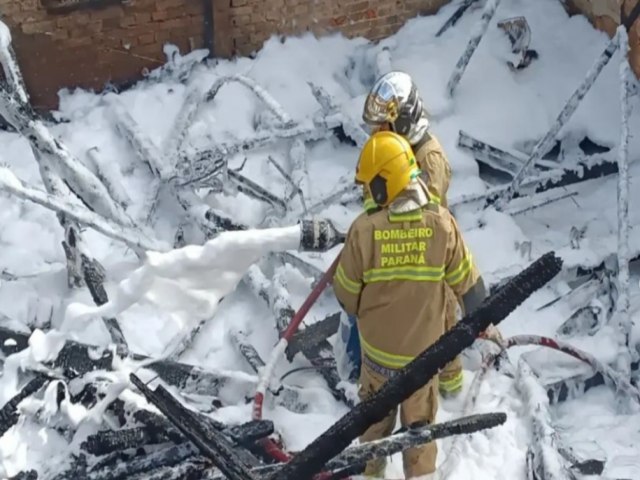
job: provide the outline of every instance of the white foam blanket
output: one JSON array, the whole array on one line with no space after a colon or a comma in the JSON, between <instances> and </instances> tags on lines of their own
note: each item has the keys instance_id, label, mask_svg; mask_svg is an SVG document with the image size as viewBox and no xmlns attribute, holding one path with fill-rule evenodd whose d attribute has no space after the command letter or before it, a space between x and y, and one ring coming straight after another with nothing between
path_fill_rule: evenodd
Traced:
<instances>
[{"instance_id":1,"label":"white foam blanket","mask_svg":"<svg viewBox=\"0 0 640 480\"><path fill-rule=\"evenodd\" d=\"M291 250L299 248L300 226L296 225L291 227L224 232L201 246L191 245L164 253L148 251L144 263L121 281L110 295L110 301L100 307L76 302L68 304L61 331L71 331L77 322L100 316L107 317L117 316L138 302L152 304L181 324L186 325L199 319L212 317L220 300L235 289L249 267L270 252Z\"/></svg>"}]
</instances>

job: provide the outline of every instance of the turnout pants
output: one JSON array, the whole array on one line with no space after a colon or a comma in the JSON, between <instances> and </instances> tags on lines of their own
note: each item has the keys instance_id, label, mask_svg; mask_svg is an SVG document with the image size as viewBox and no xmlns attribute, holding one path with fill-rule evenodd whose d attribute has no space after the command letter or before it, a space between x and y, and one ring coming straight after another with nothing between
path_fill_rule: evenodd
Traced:
<instances>
[{"instance_id":1,"label":"turnout pants","mask_svg":"<svg viewBox=\"0 0 640 480\"><path fill-rule=\"evenodd\" d=\"M446 365L439 375L440 385L440 390L444 393L454 393L446 391L445 387L457 382L454 380L459 379L462 372L462 362L461 355L458 355L453 361ZM457 309L458 303L455 295L451 289L447 288L446 293L447 297L445 315L445 333L455 326L457 322ZM460 383L460 389L462 386Z\"/></svg>"},{"instance_id":2,"label":"turnout pants","mask_svg":"<svg viewBox=\"0 0 640 480\"><path fill-rule=\"evenodd\" d=\"M402 426L408 427L414 424L432 424L435 419L438 405L437 378L434 378L430 383L420 389L400 405L400 417ZM403 462L405 478L409 479L435 472L436 467L437 447L435 441L419 447L410 449L403 452ZM360 384L359 397L364 400L381 388L388 378L383 373L385 369L373 368L370 360L364 356L363 360L360 378ZM387 437L392 434L396 423L397 407L382 421L371 426L360 438L360 442L367 442ZM386 465L386 459L382 458L368 462L365 472L365 476L376 477L383 477Z\"/></svg>"}]
</instances>

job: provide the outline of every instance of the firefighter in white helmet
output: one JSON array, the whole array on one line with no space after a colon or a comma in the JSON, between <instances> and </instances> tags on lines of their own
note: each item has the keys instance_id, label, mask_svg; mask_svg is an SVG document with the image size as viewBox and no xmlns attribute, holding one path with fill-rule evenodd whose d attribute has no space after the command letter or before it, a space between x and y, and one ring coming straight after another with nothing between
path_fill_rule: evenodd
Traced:
<instances>
[{"instance_id":1,"label":"firefighter in white helmet","mask_svg":"<svg viewBox=\"0 0 640 480\"><path fill-rule=\"evenodd\" d=\"M380 77L375 83L366 98L362 116L365 123L371 127L372 133L389 130L401 135L409 142L415 155L418 167L423 173L423 181L427 184L430 201L448 209L447 193L451 178L451 168L442 146L430 130L428 115L417 87L410 75L400 71L392 71ZM441 372L439 386L442 396L456 395L461 391L463 383L463 373L461 357L459 356ZM447 302L446 329L452 328L456 324L457 313L456 298L452 291L448 291ZM364 210L376 208L376 203L364 192Z\"/></svg>"}]
</instances>

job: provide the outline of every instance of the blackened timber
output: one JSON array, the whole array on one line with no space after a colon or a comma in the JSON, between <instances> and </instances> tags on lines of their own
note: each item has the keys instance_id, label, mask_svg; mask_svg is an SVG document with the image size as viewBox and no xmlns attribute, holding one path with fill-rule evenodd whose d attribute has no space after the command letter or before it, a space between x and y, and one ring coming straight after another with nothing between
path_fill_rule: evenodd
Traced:
<instances>
[{"instance_id":1,"label":"blackened timber","mask_svg":"<svg viewBox=\"0 0 640 480\"><path fill-rule=\"evenodd\" d=\"M164 431L160 431L144 426L146 427L136 427L120 430L108 430L99 432L88 436L86 440L81 444L81 448L88 453L95 455L104 455L116 451L129 449L151 444L158 444L170 441L170 437Z\"/></svg>"},{"instance_id":2,"label":"blackened timber","mask_svg":"<svg viewBox=\"0 0 640 480\"><path fill-rule=\"evenodd\" d=\"M477 0L463 0L462 4L461 4L447 20L438 31L435 36L438 37L447 30L451 27L453 27L463 15L466 11L473 3L477 2Z\"/></svg>"},{"instance_id":3,"label":"blackened timber","mask_svg":"<svg viewBox=\"0 0 640 480\"><path fill-rule=\"evenodd\" d=\"M198 455L198 450L189 442L159 450L150 454L138 457L126 462L119 462L114 465L108 465L103 468L89 472L83 476L88 480L124 480L129 478L135 474L142 474L161 467L173 467L190 458Z\"/></svg>"},{"instance_id":4,"label":"blackened timber","mask_svg":"<svg viewBox=\"0 0 640 480\"><path fill-rule=\"evenodd\" d=\"M258 184L233 170L229 169L227 172L230 180L234 183L238 191L248 196L280 208L282 212L286 211L286 205L285 201L270 192Z\"/></svg>"},{"instance_id":5,"label":"blackened timber","mask_svg":"<svg viewBox=\"0 0 640 480\"><path fill-rule=\"evenodd\" d=\"M540 193L555 188L564 187L585 181L603 177L610 175L617 174L618 170L617 162L601 158L591 158L575 166L563 169L548 170L535 177L530 177L522 182L517 191L514 191L510 199L520 198L535 193ZM483 197L487 205L492 205L500 198L509 187L509 184L495 188L493 192Z\"/></svg>"},{"instance_id":6,"label":"blackened timber","mask_svg":"<svg viewBox=\"0 0 640 480\"><path fill-rule=\"evenodd\" d=\"M16 476L8 478L7 480L36 480L38 479L38 475L37 471L33 470L28 470L30 471L23 471L19 472Z\"/></svg>"},{"instance_id":7,"label":"blackened timber","mask_svg":"<svg viewBox=\"0 0 640 480\"><path fill-rule=\"evenodd\" d=\"M542 480L576 480L575 474L569 468L559 451L561 446L558 434L551 422L548 400L538 378L524 359L520 358L518 365L518 370L516 378L516 386L530 414L532 427L530 442L528 448L529 468L533 474L534 478Z\"/></svg>"},{"instance_id":8,"label":"blackened timber","mask_svg":"<svg viewBox=\"0 0 640 480\"><path fill-rule=\"evenodd\" d=\"M604 376L600 372L577 375L545 385L545 389L550 403L554 404L572 399L579 395L583 394L592 389L600 386L605 385L606 381ZM631 366L631 371L637 371L640 367L640 362L634 362Z\"/></svg>"},{"instance_id":9,"label":"blackened timber","mask_svg":"<svg viewBox=\"0 0 640 480\"><path fill-rule=\"evenodd\" d=\"M129 380L138 388L148 401L157 407L185 436L231 480L253 480L257 478L251 473L249 465L242 461L234 450L232 443L219 432L212 428L207 428L206 423L198 422L196 418L178 402L160 384L154 392L143 383L136 375L132 373Z\"/></svg>"},{"instance_id":10,"label":"blackened timber","mask_svg":"<svg viewBox=\"0 0 640 480\"><path fill-rule=\"evenodd\" d=\"M341 401L350 407L354 406L353 401L346 395L344 390L339 387L341 380L339 376L333 354L331 345L326 338L313 345L303 344L301 350L304 356L308 359L312 366L316 368L319 373L326 381L335 399Z\"/></svg>"},{"instance_id":11,"label":"blackened timber","mask_svg":"<svg viewBox=\"0 0 640 480\"><path fill-rule=\"evenodd\" d=\"M512 176L516 174L517 172L527 160L527 156L523 154L512 153L489 144L473 137L460 129L459 133L458 146L471 151L477 161L485 163L491 167L502 171ZM543 161L537 161L536 166L545 170L551 167L547 164L543 164Z\"/></svg>"},{"instance_id":12,"label":"blackened timber","mask_svg":"<svg viewBox=\"0 0 640 480\"><path fill-rule=\"evenodd\" d=\"M337 470L342 469L378 458L386 457L426 443L451 436L472 433L504 424L507 418L505 413L490 413L471 416L443 423L407 430L402 433L378 440L366 443L347 449L341 454L328 462L326 468L330 470Z\"/></svg>"},{"instance_id":13,"label":"blackened timber","mask_svg":"<svg viewBox=\"0 0 640 480\"><path fill-rule=\"evenodd\" d=\"M347 448L324 466L323 471L331 473L333 478L344 478L343 474L352 469L359 470L362 464L374 459L386 457L405 450L437 440L456 435L469 434L504 424L506 420L506 414L499 412L497 413L479 414L461 418L438 424L430 425L404 431L375 441L365 443ZM254 471L262 476L276 472L280 469L281 465L271 465L257 468ZM218 473L206 479L216 480L223 479L222 475Z\"/></svg>"},{"instance_id":14,"label":"blackened timber","mask_svg":"<svg viewBox=\"0 0 640 480\"><path fill-rule=\"evenodd\" d=\"M156 468L148 472L141 474L127 477L128 480L206 480L211 478L211 464L205 457L196 457L194 458L185 460L174 466L168 466Z\"/></svg>"},{"instance_id":15,"label":"blackened timber","mask_svg":"<svg viewBox=\"0 0 640 480\"><path fill-rule=\"evenodd\" d=\"M255 382L250 379L232 377L219 372L205 370L199 367L167 360L159 360L146 367L158 374L164 381L189 393L202 393L213 396L218 395L226 386L233 385L234 394L249 398L255 390ZM104 351L100 354L96 353L99 347L67 340L54 361L47 364L53 368L62 370L67 380L97 370L112 370L113 356L110 351ZM30 335L0 327L0 350L7 356L27 348ZM307 407L299 401L299 393L296 389L284 386L279 393L279 400L298 413L303 413ZM148 357L136 354L130 354L129 358L138 361L148 360Z\"/></svg>"},{"instance_id":16,"label":"blackened timber","mask_svg":"<svg viewBox=\"0 0 640 480\"><path fill-rule=\"evenodd\" d=\"M143 425L119 430L105 430L88 436L81 446L84 451L95 455L108 453L149 444L157 444L166 442L183 443L186 439L171 423L162 416L147 410L139 410L133 413L133 419ZM243 424L230 426L215 421L207 417L202 418L226 435L237 445L248 447L253 445L256 441L268 436L274 432L273 422L269 420L253 420Z\"/></svg>"},{"instance_id":17,"label":"blackened timber","mask_svg":"<svg viewBox=\"0 0 640 480\"><path fill-rule=\"evenodd\" d=\"M99 306L106 304L109 301L107 293L104 287L104 269L101 264L97 261L80 252L81 266L84 280L94 302ZM126 339L116 318L111 318L103 317L103 321L109 332L112 339L122 353L126 353L128 346Z\"/></svg>"},{"instance_id":18,"label":"blackened timber","mask_svg":"<svg viewBox=\"0 0 640 480\"><path fill-rule=\"evenodd\" d=\"M493 199L492 203L497 210L501 210L504 206L517 192L530 166L543 157L551 145L556 139L558 134L575 112L586 95L604 68L609 62L620 46L617 33L609 42L607 46L587 72L582 82L568 99L551 127L537 143L528 159L514 177L506 190L502 192L498 198ZM622 22L627 32L640 15L640 2L637 2L628 17ZM490 206L487 202L484 207Z\"/></svg>"},{"instance_id":19,"label":"blackened timber","mask_svg":"<svg viewBox=\"0 0 640 480\"><path fill-rule=\"evenodd\" d=\"M19 418L19 414L17 408L20 403L25 399L40 390L49 380L46 376L37 373L37 376L31 380L14 396L0 409L0 436L4 435L8 430L16 424Z\"/></svg>"},{"instance_id":20,"label":"blackened timber","mask_svg":"<svg viewBox=\"0 0 640 480\"><path fill-rule=\"evenodd\" d=\"M236 231L245 230L248 228L243 225L236 222L230 218L212 209L210 209L205 212L205 219L213 224L217 230L222 231Z\"/></svg>"},{"instance_id":21,"label":"blackened timber","mask_svg":"<svg viewBox=\"0 0 640 480\"><path fill-rule=\"evenodd\" d=\"M241 331L233 331L229 334L232 342L252 369L257 373L266 365L264 361L260 356L256 349L246 341L247 337L245 333Z\"/></svg>"},{"instance_id":22,"label":"blackened timber","mask_svg":"<svg viewBox=\"0 0 640 480\"><path fill-rule=\"evenodd\" d=\"M294 335L288 345L286 351L287 360L292 361L296 354L300 352L304 349L307 350L315 347L333 335L338 331L340 320L340 311L330 315L323 319L308 326Z\"/></svg>"},{"instance_id":23,"label":"blackened timber","mask_svg":"<svg viewBox=\"0 0 640 480\"><path fill-rule=\"evenodd\" d=\"M355 407L278 471L269 477L270 480L308 480L322 469L325 464L348 447L353 440L364 433L370 426L384 419L391 410L426 384L443 368L467 347L471 346L481 332L487 329L491 323L497 325L512 312L532 294L547 283L561 271L562 261L552 251L541 257L499 290L497 294L486 299L479 308L469 313L457 324L388 381L372 396Z\"/></svg>"}]
</instances>

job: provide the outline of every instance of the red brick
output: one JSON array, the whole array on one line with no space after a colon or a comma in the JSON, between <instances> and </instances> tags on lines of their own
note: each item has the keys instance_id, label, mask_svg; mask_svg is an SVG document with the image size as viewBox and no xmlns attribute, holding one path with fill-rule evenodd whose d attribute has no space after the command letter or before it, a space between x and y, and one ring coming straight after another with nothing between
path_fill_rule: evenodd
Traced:
<instances>
[{"instance_id":1,"label":"red brick","mask_svg":"<svg viewBox=\"0 0 640 480\"><path fill-rule=\"evenodd\" d=\"M141 45L145 45L154 43L155 39L155 34L152 32L141 35L141 36L138 37L138 44Z\"/></svg>"},{"instance_id":2,"label":"red brick","mask_svg":"<svg viewBox=\"0 0 640 480\"><path fill-rule=\"evenodd\" d=\"M138 24L143 24L150 23L151 21L151 13L145 12L143 13L135 13L134 15L135 23Z\"/></svg>"},{"instance_id":3,"label":"red brick","mask_svg":"<svg viewBox=\"0 0 640 480\"><path fill-rule=\"evenodd\" d=\"M191 23L189 17L183 17L167 20L158 24L158 27L163 30L167 30L179 28L189 27Z\"/></svg>"},{"instance_id":4,"label":"red brick","mask_svg":"<svg viewBox=\"0 0 640 480\"><path fill-rule=\"evenodd\" d=\"M129 0L126 4L104 8L89 8L62 15L49 15L40 5L40 0L0 0L0 8L8 25L17 32L16 50L19 56L34 59L23 66L25 77L36 106L55 106L57 102L56 92L66 84L99 89L108 81L127 82L139 77L141 70L157 67L166 60L161 50L164 43L174 43L184 52L209 43L205 38L203 0ZM348 36L364 36L376 40L396 31L405 20L429 9L436 9L449 0L205 0L211 2L215 56L227 57L235 53L244 55L254 52L273 34L297 35L308 30L319 36L340 30ZM640 47L636 47L630 58L635 68L640 71ZM630 35L630 43L638 43L638 36ZM21 33L22 28L35 33ZM42 77L42 71L49 73Z\"/></svg>"},{"instance_id":5,"label":"red brick","mask_svg":"<svg viewBox=\"0 0 640 480\"><path fill-rule=\"evenodd\" d=\"M57 18L56 23L58 27L64 28L73 27L78 25L82 25L88 23L90 19L89 13L83 13L85 14L68 15Z\"/></svg>"},{"instance_id":6,"label":"red brick","mask_svg":"<svg viewBox=\"0 0 640 480\"><path fill-rule=\"evenodd\" d=\"M158 11L152 12L151 16L153 21L162 21L167 19L168 17L168 13L164 10L160 10L162 11Z\"/></svg>"},{"instance_id":7,"label":"red brick","mask_svg":"<svg viewBox=\"0 0 640 480\"><path fill-rule=\"evenodd\" d=\"M90 14L91 19L96 20L103 20L115 18L119 18L124 16L124 9L120 6L112 6L110 7L101 9L101 10L92 11Z\"/></svg>"},{"instance_id":8,"label":"red brick","mask_svg":"<svg viewBox=\"0 0 640 480\"><path fill-rule=\"evenodd\" d=\"M34 34L52 32L56 29L55 21L51 20L42 20L44 21L29 22L22 24L22 31L26 34Z\"/></svg>"},{"instance_id":9,"label":"red brick","mask_svg":"<svg viewBox=\"0 0 640 480\"><path fill-rule=\"evenodd\" d=\"M155 7L156 11L160 11L171 8L176 7L185 7L186 5L185 0L157 0L155 3Z\"/></svg>"},{"instance_id":10,"label":"red brick","mask_svg":"<svg viewBox=\"0 0 640 480\"><path fill-rule=\"evenodd\" d=\"M38 9L39 7L39 0L20 0L19 4L22 11L33 11ZM3 15L6 15L6 12L4 10L4 6L2 10L3 11Z\"/></svg>"},{"instance_id":11,"label":"red brick","mask_svg":"<svg viewBox=\"0 0 640 480\"><path fill-rule=\"evenodd\" d=\"M247 5L245 6L234 8L232 8L232 15L234 16L239 15L243 15L252 14L254 11L254 7L250 6L251 5Z\"/></svg>"}]
</instances>

